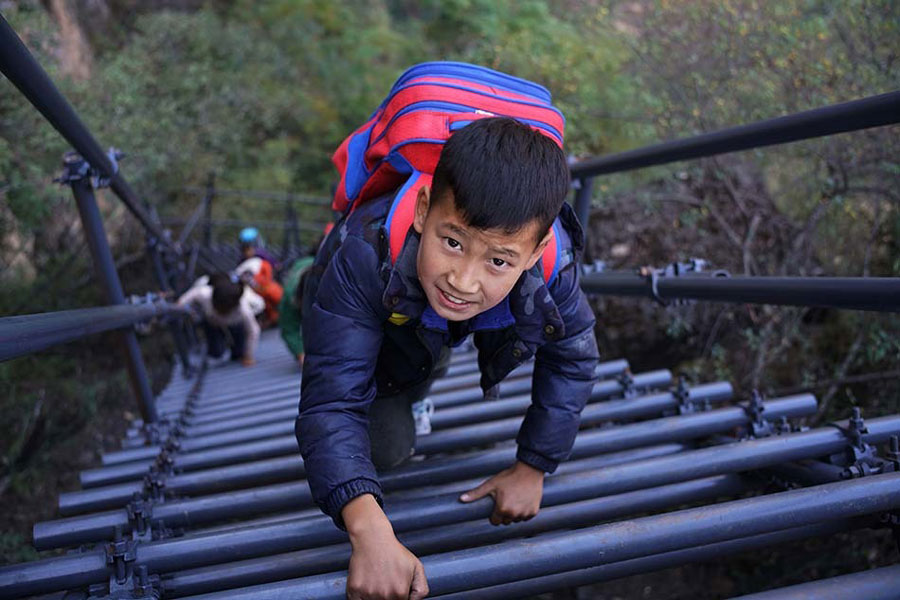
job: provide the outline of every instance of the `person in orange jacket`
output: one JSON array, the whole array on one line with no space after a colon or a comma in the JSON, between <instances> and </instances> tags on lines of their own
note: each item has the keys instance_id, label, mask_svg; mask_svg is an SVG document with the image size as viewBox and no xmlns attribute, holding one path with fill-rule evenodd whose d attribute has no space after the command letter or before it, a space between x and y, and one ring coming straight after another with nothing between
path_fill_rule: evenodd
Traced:
<instances>
[{"instance_id":1,"label":"person in orange jacket","mask_svg":"<svg viewBox=\"0 0 900 600\"><path fill-rule=\"evenodd\" d=\"M275 265L258 249L259 237L256 228L245 228L240 234L242 261L235 270L236 274L259 295L265 300L265 317L267 325L275 325L278 321L278 307L283 295L283 287L275 280Z\"/></svg>"}]
</instances>

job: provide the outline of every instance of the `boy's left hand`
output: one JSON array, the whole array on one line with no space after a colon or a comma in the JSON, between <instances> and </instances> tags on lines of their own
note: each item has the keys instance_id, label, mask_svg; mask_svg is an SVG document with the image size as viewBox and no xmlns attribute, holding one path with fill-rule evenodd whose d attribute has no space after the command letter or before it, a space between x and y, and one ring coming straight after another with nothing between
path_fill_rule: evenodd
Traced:
<instances>
[{"instance_id":1,"label":"boy's left hand","mask_svg":"<svg viewBox=\"0 0 900 600\"><path fill-rule=\"evenodd\" d=\"M475 488L461 495L460 502L471 502L488 495L494 499L494 510L489 521L494 525L505 525L530 519L538 513L542 497L544 473L518 460L513 466L502 471Z\"/></svg>"}]
</instances>

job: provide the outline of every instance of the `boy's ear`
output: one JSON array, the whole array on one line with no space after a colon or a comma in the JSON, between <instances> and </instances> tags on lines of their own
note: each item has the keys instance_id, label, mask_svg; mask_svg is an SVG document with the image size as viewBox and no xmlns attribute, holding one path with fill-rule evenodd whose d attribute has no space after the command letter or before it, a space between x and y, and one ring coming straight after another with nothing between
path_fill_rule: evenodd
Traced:
<instances>
[{"instance_id":1,"label":"boy's ear","mask_svg":"<svg viewBox=\"0 0 900 600\"><path fill-rule=\"evenodd\" d=\"M550 241L552 236L552 228L550 228L537 245L527 262L525 270L531 269L541 257L547 245Z\"/></svg>"},{"instance_id":2,"label":"boy's ear","mask_svg":"<svg viewBox=\"0 0 900 600\"><path fill-rule=\"evenodd\" d=\"M424 185L419 188L416 201L414 220L413 225L417 233L422 234L424 227L425 219L427 215L430 204L430 186Z\"/></svg>"}]
</instances>

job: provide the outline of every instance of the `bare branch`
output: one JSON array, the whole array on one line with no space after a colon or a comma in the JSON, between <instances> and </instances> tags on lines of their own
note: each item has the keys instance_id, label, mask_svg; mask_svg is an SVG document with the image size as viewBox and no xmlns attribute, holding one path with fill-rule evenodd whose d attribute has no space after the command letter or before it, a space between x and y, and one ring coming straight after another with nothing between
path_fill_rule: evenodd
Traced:
<instances>
[{"instance_id":1,"label":"bare branch","mask_svg":"<svg viewBox=\"0 0 900 600\"><path fill-rule=\"evenodd\" d=\"M759 214L754 214L742 245L742 251L744 274L749 276L754 272L758 272L753 255L751 251L753 240L759 225L763 221Z\"/></svg>"}]
</instances>

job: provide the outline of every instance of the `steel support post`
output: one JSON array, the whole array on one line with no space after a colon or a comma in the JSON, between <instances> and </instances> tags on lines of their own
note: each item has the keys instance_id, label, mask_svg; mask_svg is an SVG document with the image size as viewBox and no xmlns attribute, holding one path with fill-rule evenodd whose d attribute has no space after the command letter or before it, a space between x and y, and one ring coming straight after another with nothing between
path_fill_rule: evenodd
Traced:
<instances>
[{"instance_id":1,"label":"steel support post","mask_svg":"<svg viewBox=\"0 0 900 600\"><path fill-rule=\"evenodd\" d=\"M574 205L575 213L583 229L587 231L589 221L594 177L578 178L579 186L576 191Z\"/></svg>"},{"instance_id":2,"label":"steel support post","mask_svg":"<svg viewBox=\"0 0 900 600\"><path fill-rule=\"evenodd\" d=\"M819 456L846 448L847 441L841 432L832 427L814 431L646 459L628 464L548 478L544 492L544 505L551 505L716 475L756 469L786 461ZM294 510L314 505L306 481L296 482L164 503L154 508L153 522L163 521L168 527L179 527L189 523L194 525L282 510ZM437 484L493 474L514 462L515 448L503 448L460 459L451 459L407 465L381 476L381 485L385 492L419 487L423 481ZM113 511L84 520L78 517L36 524L33 537L36 545L67 543L108 537L109 527L117 525L128 528L126 511ZM400 520L397 513L391 514L396 531L488 516L490 501L461 505L453 493L442 499L428 498L424 507L405 502L403 507L415 506L407 521ZM605 430L581 434L576 440L572 461L629 447L622 439L610 439ZM900 431L899 417L869 420L866 439L872 443ZM791 401L767 404L768 419L778 420L786 413L815 411L815 406ZM653 442L644 441L639 446L663 442L667 439L696 437L697 428L688 433L684 431ZM720 421L719 428L725 431L742 424L738 421ZM667 426L659 422L651 422L649 429L666 430Z\"/></svg>"},{"instance_id":3,"label":"steel support post","mask_svg":"<svg viewBox=\"0 0 900 600\"><path fill-rule=\"evenodd\" d=\"M77 205L85 235L93 260L98 280L108 302L114 305L126 304L124 294L107 240L101 216L97 206L90 177L81 176L69 180ZM145 423L153 423L159 420L148 378L147 372L142 359L137 338L133 329L124 329L120 336L127 368L133 392L138 402L140 413ZM83 171L80 167L84 162L80 156L67 155L65 166L70 175Z\"/></svg>"},{"instance_id":4,"label":"steel support post","mask_svg":"<svg viewBox=\"0 0 900 600\"><path fill-rule=\"evenodd\" d=\"M568 532L547 534L525 540L510 541L488 546L425 557L423 561L432 595L437 596L626 560L810 525L836 519L847 519L893 509L900 506L900 473L891 473L680 511ZM344 600L347 573L336 573L255 586L206 595L206 599L219 598L262 600L288 598L304 598L308 600Z\"/></svg>"},{"instance_id":5,"label":"steel support post","mask_svg":"<svg viewBox=\"0 0 900 600\"><path fill-rule=\"evenodd\" d=\"M182 246L184 246L197 225L204 216L206 208L205 203L202 199L201 201L188 218L183 227L178 237L177 243Z\"/></svg>"}]
</instances>

